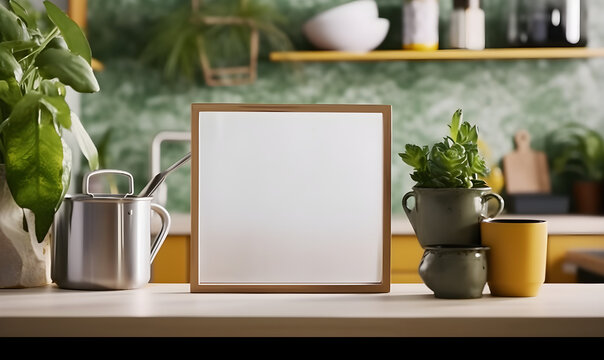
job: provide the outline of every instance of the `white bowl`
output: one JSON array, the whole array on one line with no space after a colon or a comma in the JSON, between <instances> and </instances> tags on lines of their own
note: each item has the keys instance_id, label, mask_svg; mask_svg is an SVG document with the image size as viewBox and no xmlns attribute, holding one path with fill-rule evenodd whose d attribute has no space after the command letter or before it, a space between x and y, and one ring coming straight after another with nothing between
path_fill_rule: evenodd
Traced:
<instances>
[{"instance_id":1,"label":"white bowl","mask_svg":"<svg viewBox=\"0 0 604 360\"><path fill-rule=\"evenodd\" d=\"M356 21L357 19L378 18L378 8L376 2L373 0L358 0L334 7L318 14L311 18L307 23L314 24L348 21Z\"/></svg>"},{"instance_id":2,"label":"white bowl","mask_svg":"<svg viewBox=\"0 0 604 360\"><path fill-rule=\"evenodd\" d=\"M367 52L376 48L384 41L389 29L389 20L381 18L374 18L355 21L337 21L331 22L309 23L305 24L303 28L304 34L313 45L322 50L333 50L351 52Z\"/></svg>"}]
</instances>

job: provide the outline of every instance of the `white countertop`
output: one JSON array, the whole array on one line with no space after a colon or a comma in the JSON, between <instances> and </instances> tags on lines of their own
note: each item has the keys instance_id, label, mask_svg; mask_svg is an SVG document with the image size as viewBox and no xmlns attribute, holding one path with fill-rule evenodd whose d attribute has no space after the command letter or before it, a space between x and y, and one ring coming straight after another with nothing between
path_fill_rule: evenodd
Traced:
<instances>
[{"instance_id":1,"label":"white countertop","mask_svg":"<svg viewBox=\"0 0 604 360\"><path fill-rule=\"evenodd\" d=\"M0 290L0 337L59 337L63 336L94 337L156 336L169 337L296 337L349 337L353 336L374 337L501 337L600 337L604 336L604 284L547 284L543 285L538 296L530 298L492 297L486 287L483 297L478 299L451 300L435 298L430 290L423 284L393 284L390 293L370 294L236 294L189 293L189 284L149 284L141 289L117 291L83 291L58 289L55 285L36 288Z\"/></svg>"},{"instance_id":2,"label":"white countertop","mask_svg":"<svg viewBox=\"0 0 604 360\"><path fill-rule=\"evenodd\" d=\"M604 216L594 216L567 214L561 215L519 215L503 214L498 218L508 218L539 219L548 221L548 233L554 235L586 235L593 234L604 235ZM190 235L190 214L176 213L171 215L172 223L170 231L171 235ZM413 229L406 216L396 214L392 216L391 230L393 235L414 235Z\"/></svg>"}]
</instances>

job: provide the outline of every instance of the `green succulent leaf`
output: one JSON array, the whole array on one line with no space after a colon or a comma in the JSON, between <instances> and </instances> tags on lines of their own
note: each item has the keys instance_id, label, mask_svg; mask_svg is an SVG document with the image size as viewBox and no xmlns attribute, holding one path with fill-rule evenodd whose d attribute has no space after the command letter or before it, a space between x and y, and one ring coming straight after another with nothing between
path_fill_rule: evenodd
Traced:
<instances>
[{"instance_id":1,"label":"green succulent leaf","mask_svg":"<svg viewBox=\"0 0 604 360\"><path fill-rule=\"evenodd\" d=\"M425 169L428 159L427 160L428 151L427 147L422 148L416 145L411 144L407 144L405 148L405 153L399 153L399 155L405 163L415 168L421 169Z\"/></svg>"},{"instance_id":2,"label":"green succulent leaf","mask_svg":"<svg viewBox=\"0 0 604 360\"><path fill-rule=\"evenodd\" d=\"M399 153L399 155L404 162L414 168L416 170L411 174L411 178L417 182L423 184L431 180L427 171L428 161L428 156L429 150L427 146L421 147L411 144L407 144L405 147L405 153Z\"/></svg>"},{"instance_id":3,"label":"green succulent leaf","mask_svg":"<svg viewBox=\"0 0 604 360\"><path fill-rule=\"evenodd\" d=\"M42 77L46 79L58 78L63 83L70 86L75 90L82 93L91 93L96 92L100 89L98 83L91 67L81 56L74 54L67 50L59 48L47 48L40 53L36 58L36 64Z\"/></svg>"},{"instance_id":4,"label":"green succulent leaf","mask_svg":"<svg viewBox=\"0 0 604 360\"><path fill-rule=\"evenodd\" d=\"M454 114L452 118L451 124L449 125L450 131L450 136L453 141L457 141L457 137L462 118L463 118L462 110L458 109Z\"/></svg>"},{"instance_id":5,"label":"green succulent leaf","mask_svg":"<svg viewBox=\"0 0 604 360\"><path fill-rule=\"evenodd\" d=\"M91 51L88 41L81 28L59 8L49 1L43 1L49 18L59 29L63 38L71 52L82 57L90 66L92 58Z\"/></svg>"},{"instance_id":6,"label":"green succulent leaf","mask_svg":"<svg viewBox=\"0 0 604 360\"><path fill-rule=\"evenodd\" d=\"M462 144L472 143L476 143L478 139L478 131L476 126L471 126L468 122L464 122L460 127L456 142Z\"/></svg>"},{"instance_id":7,"label":"green succulent leaf","mask_svg":"<svg viewBox=\"0 0 604 360\"><path fill-rule=\"evenodd\" d=\"M459 172L457 176L461 174L463 169L466 164L466 155L464 147L458 144L454 144L449 148L442 146L434 146L431 152L431 157L432 163L438 167L450 172Z\"/></svg>"},{"instance_id":8,"label":"green succulent leaf","mask_svg":"<svg viewBox=\"0 0 604 360\"><path fill-rule=\"evenodd\" d=\"M487 176L489 171L488 166L486 162L482 156L480 156L477 144L471 143L473 144L465 144L468 166L466 169L467 171L466 175L471 176L475 174L479 176Z\"/></svg>"},{"instance_id":9,"label":"green succulent leaf","mask_svg":"<svg viewBox=\"0 0 604 360\"><path fill-rule=\"evenodd\" d=\"M39 105L43 95L32 93L24 96L20 102L16 105L3 130L5 149L5 158L8 183L15 201L20 207L30 209L35 215L35 232L39 243L44 239L53 221L54 214L62 200L64 193L66 175L64 165L64 152L62 140L54 124L50 113Z\"/></svg>"}]
</instances>

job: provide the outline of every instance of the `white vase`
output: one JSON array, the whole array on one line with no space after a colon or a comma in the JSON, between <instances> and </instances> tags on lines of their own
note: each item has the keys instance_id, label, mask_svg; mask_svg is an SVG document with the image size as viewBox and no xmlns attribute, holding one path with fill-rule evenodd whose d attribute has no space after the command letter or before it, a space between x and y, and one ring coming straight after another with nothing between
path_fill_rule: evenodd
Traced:
<instances>
[{"instance_id":1,"label":"white vase","mask_svg":"<svg viewBox=\"0 0 604 360\"><path fill-rule=\"evenodd\" d=\"M34 214L27 209L20 208L15 202L6 182L5 169L4 165L0 165L0 288L22 288L42 286L51 283L50 270L51 264L50 233L42 242L38 243L35 233ZM25 231L23 224L24 214L28 228L30 232Z\"/></svg>"}]
</instances>

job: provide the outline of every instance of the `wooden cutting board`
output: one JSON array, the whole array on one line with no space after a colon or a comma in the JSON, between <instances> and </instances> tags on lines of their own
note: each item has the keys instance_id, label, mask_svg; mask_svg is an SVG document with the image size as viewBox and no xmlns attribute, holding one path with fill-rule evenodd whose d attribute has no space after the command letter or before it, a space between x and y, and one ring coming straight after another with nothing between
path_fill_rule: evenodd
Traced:
<instances>
[{"instance_id":1,"label":"wooden cutting board","mask_svg":"<svg viewBox=\"0 0 604 360\"><path fill-rule=\"evenodd\" d=\"M545 153L531 149L530 144L530 134L525 130L520 130L515 135L516 150L504 156L503 162L505 185L508 194L546 194L551 192L551 185L547 160Z\"/></svg>"}]
</instances>

